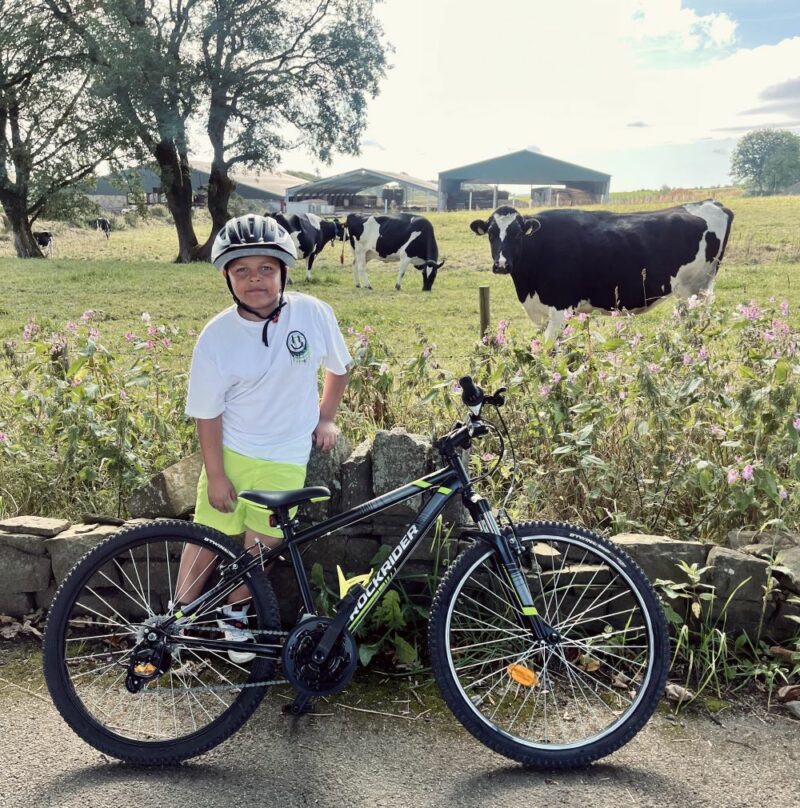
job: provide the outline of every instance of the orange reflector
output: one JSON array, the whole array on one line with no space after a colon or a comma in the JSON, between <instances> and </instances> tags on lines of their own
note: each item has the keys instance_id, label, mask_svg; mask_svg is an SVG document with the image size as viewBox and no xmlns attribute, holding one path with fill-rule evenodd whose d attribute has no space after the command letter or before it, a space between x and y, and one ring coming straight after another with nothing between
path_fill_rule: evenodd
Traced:
<instances>
[{"instance_id":1,"label":"orange reflector","mask_svg":"<svg viewBox=\"0 0 800 808\"><path fill-rule=\"evenodd\" d=\"M134 672L138 675L150 676L154 674L157 670L156 666L151 663L147 662L148 663L137 663L134 667Z\"/></svg>"},{"instance_id":2,"label":"orange reflector","mask_svg":"<svg viewBox=\"0 0 800 808\"><path fill-rule=\"evenodd\" d=\"M520 664L510 664L507 669L509 676L516 682L526 687L536 687L539 683L539 678L536 672Z\"/></svg>"}]
</instances>

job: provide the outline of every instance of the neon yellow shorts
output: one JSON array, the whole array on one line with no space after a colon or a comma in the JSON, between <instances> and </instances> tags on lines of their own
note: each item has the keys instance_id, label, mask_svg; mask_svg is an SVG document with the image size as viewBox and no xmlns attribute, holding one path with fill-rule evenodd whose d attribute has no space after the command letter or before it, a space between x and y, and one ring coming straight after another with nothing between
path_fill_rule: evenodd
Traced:
<instances>
[{"instance_id":1,"label":"neon yellow shorts","mask_svg":"<svg viewBox=\"0 0 800 808\"><path fill-rule=\"evenodd\" d=\"M237 492L249 489L282 491L304 487L306 467L302 465L274 462L245 456L223 447L223 466L226 475ZM246 528L267 536L282 537L281 529L269 527L269 511L239 500L234 512L224 513L214 508L209 502L207 492L208 480L204 466L198 481L194 521L231 536L243 533Z\"/></svg>"}]
</instances>

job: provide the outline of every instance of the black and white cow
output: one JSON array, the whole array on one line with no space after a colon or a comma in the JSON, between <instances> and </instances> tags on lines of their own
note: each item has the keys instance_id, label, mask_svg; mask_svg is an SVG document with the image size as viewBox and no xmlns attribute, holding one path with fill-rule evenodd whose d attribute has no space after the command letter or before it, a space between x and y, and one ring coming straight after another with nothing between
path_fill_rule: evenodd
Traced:
<instances>
[{"instance_id":1,"label":"black and white cow","mask_svg":"<svg viewBox=\"0 0 800 808\"><path fill-rule=\"evenodd\" d=\"M478 235L488 234L495 273L511 275L519 301L533 322L541 325L547 318L546 339L554 339L560 331L566 310L626 310L633 313L642 312L672 293L685 300L693 295L709 295L729 237L733 213L713 199L657 211L622 214L564 209L544 211L533 217L522 217L513 207L501 206L486 221L476 220L469 226Z\"/></svg>"},{"instance_id":2,"label":"black and white cow","mask_svg":"<svg viewBox=\"0 0 800 808\"><path fill-rule=\"evenodd\" d=\"M336 240L343 240L344 234L344 228L338 219L330 220L323 219L312 213L303 213L297 214L267 213L290 233L297 249L298 257L306 260L307 267L306 274L306 281L310 281L313 264L316 257L324 248L327 244Z\"/></svg>"},{"instance_id":3,"label":"black and white cow","mask_svg":"<svg viewBox=\"0 0 800 808\"><path fill-rule=\"evenodd\" d=\"M100 217L96 219L94 223L96 230L100 231L104 234L107 239L110 238L111 223L106 217Z\"/></svg>"},{"instance_id":4,"label":"black and white cow","mask_svg":"<svg viewBox=\"0 0 800 808\"><path fill-rule=\"evenodd\" d=\"M53 231L32 231L32 234L37 244L45 255L50 256L53 254L55 245L55 237Z\"/></svg>"},{"instance_id":5,"label":"black and white cow","mask_svg":"<svg viewBox=\"0 0 800 808\"><path fill-rule=\"evenodd\" d=\"M438 249L432 224L424 217L412 214L403 213L392 215L369 215L349 214L346 221L346 233L354 252L354 277L356 287L372 288L366 274L365 264L374 257L384 261L400 261L395 287L398 291L408 265L412 264L423 273L423 291L430 291L440 267L445 263L438 261Z\"/></svg>"}]
</instances>

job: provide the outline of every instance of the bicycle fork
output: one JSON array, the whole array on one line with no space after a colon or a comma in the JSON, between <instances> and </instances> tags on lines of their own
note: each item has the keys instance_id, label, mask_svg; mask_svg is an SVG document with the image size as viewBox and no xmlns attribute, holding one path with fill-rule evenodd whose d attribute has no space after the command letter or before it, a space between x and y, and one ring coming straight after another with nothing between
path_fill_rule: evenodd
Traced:
<instances>
[{"instance_id":1,"label":"bicycle fork","mask_svg":"<svg viewBox=\"0 0 800 808\"><path fill-rule=\"evenodd\" d=\"M522 570L519 559L522 553L522 549L512 529L511 537L503 534L486 500L477 504L481 512L477 523L482 529L478 536L492 546L497 552L500 571L506 575L508 583L516 598L524 626L529 629L537 640L551 645L560 641L561 635L541 617L534 603L532 593Z\"/></svg>"}]
</instances>

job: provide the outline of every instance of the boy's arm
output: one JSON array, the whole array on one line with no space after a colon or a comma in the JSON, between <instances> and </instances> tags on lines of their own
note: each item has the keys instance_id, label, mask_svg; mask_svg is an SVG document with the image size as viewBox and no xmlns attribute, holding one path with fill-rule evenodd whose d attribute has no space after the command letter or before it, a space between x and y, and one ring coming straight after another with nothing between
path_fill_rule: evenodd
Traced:
<instances>
[{"instance_id":1,"label":"boy's arm","mask_svg":"<svg viewBox=\"0 0 800 808\"><path fill-rule=\"evenodd\" d=\"M216 509L222 512L232 512L236 506L236 492L225 474L223 463L222 445L222 414L212 419L206 419L196 418L197 431L202 456L208 479L208 498L211 505Z\"/></svg>"},{"instance_id":2,"label":"boy's arm","mask_svg":"<svg viewBox=\"0 0 800 808\"><path fill-rule=\"evenodd\" d=\"M348 372L342 375L335 374L330 371L326 371L320 405L320 416L318 424L312 436L313 445L323 451L330 451L335 445L338 437L339 431L334 422L337 409L342 397L348 381L349 376Z\"/></svg>"}]
</instances>

